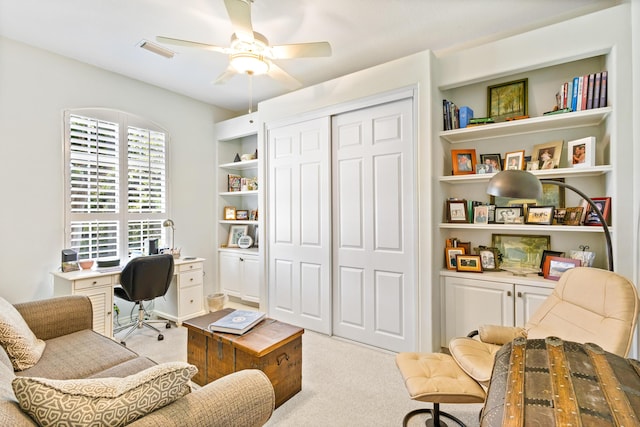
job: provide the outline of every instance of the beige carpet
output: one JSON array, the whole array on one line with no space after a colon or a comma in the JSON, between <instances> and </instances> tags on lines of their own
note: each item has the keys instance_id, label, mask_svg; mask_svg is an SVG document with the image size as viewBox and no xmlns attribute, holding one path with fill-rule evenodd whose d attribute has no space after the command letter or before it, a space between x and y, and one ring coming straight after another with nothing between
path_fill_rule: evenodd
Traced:
<instances>
[{"instance_id":1,"label":"beige carpet","mask_svg":"<svg viewBox=\"0 0 640 427\"><path fill-rule=\"evenodd\" d=\"M306 330L303 336L303 378L301 391L275 411L267 426L312 426L342 426L346 427L369 426L400 426L405 413L429 405L411 401L396 367L394 354L374 349ZM175 326L163 332L165 340L159 342L151 330L138 331L127 340L127 347L158 362L178 360L186 361L186 328ZM481 404L467 405L441 405L441 410L449 412L458 417L470 427L478 426L478 416ZM412 418L408 426L424 426L425 416L420 415Z\"/></svg>"}]
</instances>

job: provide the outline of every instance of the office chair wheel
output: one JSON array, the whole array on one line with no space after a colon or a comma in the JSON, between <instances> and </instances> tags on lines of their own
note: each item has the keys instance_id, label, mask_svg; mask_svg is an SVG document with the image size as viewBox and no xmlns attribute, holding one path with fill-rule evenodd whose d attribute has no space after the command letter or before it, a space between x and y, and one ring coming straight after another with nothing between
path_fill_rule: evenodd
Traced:
<instances>
[{"instance_id":1,"label":"office chair wheel","mask_svg":"<svg viewBox=\"0 0 640 427\"><path fill-rule=\"evenodd\" d=\"M161 334L159 334L157 339L158 341L162 341L164 338L165 337Z\"/></svg>"},{"instance_id":2,"label":"office chair wheel","mask_svg":"<svg viewBox=\"0 0 640 427\"><path fill-rule=\"evenodd\" d=\"M171 325L168 321L165 326L166 329L170 329L171 327Z\"/></svg>"},{"instance_id":3,"label":"office chair wheel","mask_svg":"<svg viewBox=\"0 0 640 427\"><path fill-rule=\"evenodd\" d=\"M120 344L125 347L126 347L126 342L124 341L120 341Z\"/></svg>"}]
</instances>

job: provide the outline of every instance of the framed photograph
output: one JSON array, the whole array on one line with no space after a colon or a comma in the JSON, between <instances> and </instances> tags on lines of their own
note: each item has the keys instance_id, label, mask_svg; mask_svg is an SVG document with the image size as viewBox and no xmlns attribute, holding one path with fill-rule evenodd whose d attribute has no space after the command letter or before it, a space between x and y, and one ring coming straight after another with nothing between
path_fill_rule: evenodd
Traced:
<instances>
[{"instance_id":1,"label":"framed photograph","mask_svg":"<svg viewBox=\"0 0 640 427\"><path fill-rule=\"evenodd\" d=\"M550 225L553 223L554 215L554 206L529 206L526 219L526 224L533 224Z\"/></svg>"},{"instance_id":2,"label":"framed photograph","mask_svg":"<svg viewBox=\"0 0 640 427\"><path fill-rule=\"evenodd\" d=\"M599 198L592 198L594 204L598 207L600 212L609 226L610 221L610 215L611 197L601 197ZM601 226L601 223L595 212L589 207L586 214L584 221L584 225L595 226Z\"/></svg>"},{"instance_id":3,"label":"framed photograph","mask_svg":"<svg viewBox=\"0 0 640 427\"><path fill-rule=\"evenodd\" d=\"M524 156L525 150L520 150L518 151L508 152L505 154L504 169L507 170L523 170L525 165Z\"/></svg>"},{"instance_id":4,"label":"framed photograph","mask_svg":"<svg viewBox=\"0 0 640 427\"><path fill-rule=\"evenodd\" d=\"M451 150L453 175L475 174L476 157L476 153L475 149L462 149L458 150Z\"/></svg>"},{"instance_id":5,"label":"framed photograph","mask_svg":"<svg viewBox=\"0 0 640 427\"><path fill-rule=\"evenodd\" d=\"M445 250L445 255L446 265L447 269L452 270L456 270L457 263L456 262L456 256L459 255L465 254L465 249L461 247L446 247Z\"/></svg>"},{"instance_id":6,"label":"framed photograph","mask_svg":"<svg viewBox=\"0 0 640 427\"><path fill-rule=\"evenodd\" d=\"M462 199L462 200L446 200L447 220L450 223L469 223L467 208L467 204L466 200Z\"/></svg>"},{"instance_id":7,"label":"framed photograph","mask_svg":"<svg viewBox=\"0 0 640 427\"><path fill-rule=\"evenodd\" d=\"M484 165L487 169L487 173L491 173L498 172L502 170L502 159L500 154L480 154L480 163Z\"/></svg>"},{"instance_id":8,"label":"framed photograph","mask_svg":"<svg viewBox=\"0 0 640 427\"><path fill-rule=\"evenodd\" d=\"M477 255L479 255L481 259L482 271L499 271L499 253L496 248L490 247L481 246L474 249Z\"/></svg>"},{"instance_id":9,"label":"framed photograph","mask_svg":"<svg viewBox=\"0 0 640 427\"><path fill-rule=\"evenodd\" d=\"M568 258L556 256L547 256L543 268L543 275L545 279L554 280L559 280L560 276L566 271L573 268L577 267L581 265L581 261L577 259Z\"/></svg>"},{"instance_id":10,"label":"framed photograph","mask_svg":"<svg viewBox=\"0 0 640 427\"><path fill-rule=\"evenodd\" d=\"M487 114L495 121L502 121L528 115L528 78L494 85L488 87L487 106Z\"/></svg>"},{"instance_id":11,"label":"framed photograph","mask_svg":"<svg viewBox=\"0 0 640 427\"><path fill-rule=\"evenodd\" d=\"M545 170L557 168L559 167L561 158L563 141L559 140L533 146L532 162L538 162L540 170Z\"/></svg>"},{"instance_id":12,"label":"framed photograph","mask_svg":"<svg viewBox=\"0 0 640 427\"><path fill-rule=\"evenodd\" d=\"M539 170L539 162L537 161L527 161L526 168L527 171L538 170Z\"/></svg>"},{"instance_id":13,"label":"framed photograph","mask_svg":"<svg viewBox=\"0 0 640 427\"><path fill-rule=\"evenodd\" d=\"M236 208L233 206L227 206L225 207L224 208L224 220L235 220L236 218Z\"/></svg>"},{"instance_id":14,"label":"framed photograph","mask_svg":"<svg viewBox=\"0 0 640 427\"><path fill-rule=\"evenodd\" d=\"M241 181L242 177L239 175L232 174L228 174L228 192L236 192L241 191Z\"/></svg>"},{"instance_id":15,"label":"framed photograph","mask_svg":"<svg viewBox=\"0 0 640 427\"><path fill-rule=\"evenodd\" d=\"M512 206L502 207L496 206L495 211L495 223L500 224L510 224L517 223L518 219L523 215L522 207L518 207Z\"/></svg>"},{"instance_id":16,"label":"framed photograph","mask_svg":"<svg viewBox=\"0 0 640 427\"><path fill-rule=\"evenodd\" d=\"M253 221L257 221L258 219L258 210L252 210L250 211L249 220Z\"/></svg>"},{"instance_id":17,"label":"framed photograph","mask_svg":"<svg viewBox=\"0 0 640 427\"><path fill-rule=\"evenodd\" d=\"M466 254L462 255L456 255L456 271L461 272L475 272L482 273L482 268L481 259L479 255L469 255Z\"/></svg>"},{"instance_id":18,"label":"framed photograph","mask_svg":"<svg viewBox=\"0 0 640 427\"><path fill-rule=\"evenodd\" d=\"M553 224L557 225L561 225L564 224L564 219L566 215L566 208L556 208L554 211L554 215Z\"/></svg>"},{"instance_id":19,"label":"framed photograph","mask_svg":"<svg viewBox=\"0 0 640 427\"><path fill-rule=\"evenodd\" d=\"M576 226L581 224L582 215L583 211L583 207L569 207L565 208L565 214L564 219L562 225L572 225Z\"/></svg>"},{"instance_id":20,"label":"framed photograph","mask_svg":"<svg viewBox=\"0 0 640 427\"><path fill-rule=\"evenodd\" d=\"M489 222L489 206L487 205L481 205L479 206L475 206L474 209L474 223L479 224L488 224Z\"/></svg>"},{"instance_id":21,"label":"framed photograph","mask_svg":"<svg viewBox=\"0 0 640 427\"><path fill-rule=\"evenodd\" d=\"M228 238L227 247L232 248L238 248L238 240L239 238L248 234L248 225L232 225L229 230L229 234Z\"/></svg>"},{"instance_id":22,"label":"framed photograph","mask_svg":"<svg viewBox=\"0 0 640 427\"><path fill-rule=\"evenodd\" d=\"M248 220L249 216L249 211L247 210L236 210L236 220Z\"/></svg>"},{"instance_id":23,"label":"framed photograph","mask_svg":"<svg viewBox=\"0 0 640 427\"><path fill-rule=\"evenodd\" d=\"M457 245L457 247L462 248L465 250L465 254L471 254L471 242L463 242L458 240L456 243Z\"/></svg>"},{"instance_id":24,"label":"framed photograph","mask_svg":"<svg viewBox=\"0 0 640 427\"><path fill-rule=\"evenodd\" d=\"M587 137L581 139L569 141L567 145L568 162L567 163L569 167L591 167L595 166L595 149L596 137Z\"/></svg>"},{"instance_id":25,"label":"framed photograph","mask_svg":"<svg viewBox=\"0 0 640 427\"><path fill-rule=\"evenodd\" d=\"M491 246L496 248L502 256L502 262L501 267L520 268L524 268L533 269L537 271L540 264L543 251L550 249L550 235L535 235L513 234L492 234L492 242Z\"/></svg>"},{"instance_id":26,"label":"framed photograph","mask_svg":"<svg viewBox=\"0 0 640 427\"><path fill-rule=\"evenodd\" d=\"M482 163L478 163L475 167L475 173L478 174L483 174L492 173L490 172L490 168L489 166Z\"/></svg>"},{"instance_id":27,"label":"framed photograph","mask_svg":"<svg viewBox=\"0 0 640 427\"><path fill-rule=\"evenodd\" d=\"M539 268L540 268L540 272L538 274L539 276L543 276L544 264L547 257L552 256L560 257L564 257L565 253L563 252L558 251L544 250L542 254L542 255Z\"/></svg>"}]
</instances>

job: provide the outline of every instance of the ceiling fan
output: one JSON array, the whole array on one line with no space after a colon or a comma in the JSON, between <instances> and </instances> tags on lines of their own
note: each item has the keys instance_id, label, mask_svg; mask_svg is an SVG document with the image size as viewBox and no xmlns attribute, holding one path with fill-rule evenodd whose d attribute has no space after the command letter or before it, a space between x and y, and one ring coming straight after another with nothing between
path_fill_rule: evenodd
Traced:
<instances>
[{"instance_id":1,"label":"ceiling fan","mask_svg":"<svg viewBox=\"0 0 640 427\"><path fill-rule=\"evenodd\" d=\"M231 37L230 47L221 47L204 43L161 36L157 36L156 40L161 43L190 47L200 48L229 55L229 67L216 79L215 84L224 83L236 74L247 74L251 75L266 74L283 83L286 87L293 89L301 87L301 83L273 62L273 60L307 57L322 57L331 55L331 45L327 42L317 42L271 46L265 36L253 30L251 19L251 4L254 0L223 0L232 24L234 32Z\"/></svg>"}]
</instances>

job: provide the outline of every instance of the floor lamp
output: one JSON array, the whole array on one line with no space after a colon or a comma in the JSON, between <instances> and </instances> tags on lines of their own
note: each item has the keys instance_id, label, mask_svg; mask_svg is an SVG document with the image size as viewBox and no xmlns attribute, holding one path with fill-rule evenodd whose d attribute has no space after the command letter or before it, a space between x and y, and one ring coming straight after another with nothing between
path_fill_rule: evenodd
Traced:
<instances>
[{"instance_id":1,"label":"floor lamp","mask_svg":"<svg viewBox=\"0 0 640 427\"><path fill-rule=\"evenodd\" d=\"M540 180L535 176L527 171L519 170L507 170L499 172L493 176L489 182L487 190L488 194L501 197L531 199L539 199L542 195L542 184L550 184L571 190L579 195L590 205L591 209L597 216L603 228L606 241L608 261L608 269L614 272L613 261L613 256L611 238L608 226L599 208L588 196L578 189L563 182L547 179Z\"/></svg>"}]
</instances>

